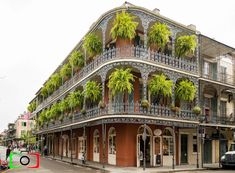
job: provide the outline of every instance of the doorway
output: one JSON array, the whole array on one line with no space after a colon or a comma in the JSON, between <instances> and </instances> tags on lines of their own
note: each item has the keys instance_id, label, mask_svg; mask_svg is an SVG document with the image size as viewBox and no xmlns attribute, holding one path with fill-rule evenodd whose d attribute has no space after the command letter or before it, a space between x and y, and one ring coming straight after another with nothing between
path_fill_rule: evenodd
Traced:
<instances>
[{"instance_id":1,"label":"doorway","mask_svg":"<svg viewBox=\"0 0 235 173\"><path fill-rule=\"evenodd\" d=\"M146 163L146 167L150 167L151 163L150 165L151 160L151 156L150 151L151 151L150 144L150 136L146 136L145 152ZM143 167L144 163L143 165L144 161L144 141L141 135L140 138L140 142L139 140L140 146L139 144L140 148L139 147L140 154L140 158L141 156L140 161L140 167Z\"/></svg>"},{"instance_id":2,"label":"doorway","mask_svg":"<svg viewBox=\"0 0 235 173\"><path fill-rule=\"evenodd\" d=\"M181 134L181 164L187 164L188 162L188 135L186 134Z\"/></svg>"},{"instance_id":3,"label":"doorway","mask_svg":"<svg viewBox=\"0 0 235 173\"><path fill-rule=\"evenodd\" d=\"M210 140L205 140L204 143L204 163L212 163L212 141Z\"/></svg>"}]
</instances>

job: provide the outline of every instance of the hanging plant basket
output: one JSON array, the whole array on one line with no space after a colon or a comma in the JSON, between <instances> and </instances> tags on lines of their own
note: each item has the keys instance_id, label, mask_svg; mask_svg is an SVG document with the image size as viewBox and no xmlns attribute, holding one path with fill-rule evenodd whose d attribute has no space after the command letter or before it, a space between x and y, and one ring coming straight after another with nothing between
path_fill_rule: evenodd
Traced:
<instances>
[{"instance_id":1,"label":"hanging plant basket","mask_svg":"<svg viewBox=\"0 0 235 173\"><path fill-rule=\"evenodd\" d=\"M100 101L98 106L99 106L100 109L104 109L106 106L104 102L105 101Z\"/></svg>"},{"instance_id":2,"label":"hanging plant basket","mask_svg":"<svg viewBox=\"0 0 235 173\"><path fill-rule=\"evenodd\" d=\"M141 102L141 106L146 109L147 109L151 106L150 105L148 101L149 100L143 99Z\"/></svg>"},{"instance_id":3,"label":"hanging plant basket","mask_svg":"<svg viewBox=\"0 0 235 173\"><path fill-rule=\"evenodd\" d=\"M194 114L199 115L201 114L201 108L199 106L195 106L192 111Z\"/></svg>"}]
</instances>

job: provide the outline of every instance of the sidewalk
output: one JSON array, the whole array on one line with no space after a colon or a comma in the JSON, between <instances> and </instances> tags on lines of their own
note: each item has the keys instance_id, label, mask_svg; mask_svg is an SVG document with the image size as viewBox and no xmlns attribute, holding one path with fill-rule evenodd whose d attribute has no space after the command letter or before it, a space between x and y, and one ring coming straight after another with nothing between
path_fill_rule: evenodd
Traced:
<instances>
[{"instance_id":1,"label":"sidewalk","mask_svg":"<svg viewBox=\"0 0 235 173\"><path fill-rule=\"evenodd\" d=\"M217 164L210 164L204 165L204 168L196 168L196 165L183 165L175 166L175 169L171 169L173 168L169 166L160 167L156 167L146 168L144 172L143 168L131 167L121 167L109 165L104 165L104 169L102 164L96 162L88 161L87 160L85 164L82 164L81 160L75 159L74 158L72 164L75 164L81 166L88 167L93 169L104 170L109 172L126 173L147 173L145 172L152 173L160 173L173 172L192 171L197 171L211 169L219 169L219 165ZM63 160L59 157L58 156L54 158L51 156L46 157L48 158L65 162L70 163L71 163L71 158L63 158Z\"/></svg>"}]
</instances>

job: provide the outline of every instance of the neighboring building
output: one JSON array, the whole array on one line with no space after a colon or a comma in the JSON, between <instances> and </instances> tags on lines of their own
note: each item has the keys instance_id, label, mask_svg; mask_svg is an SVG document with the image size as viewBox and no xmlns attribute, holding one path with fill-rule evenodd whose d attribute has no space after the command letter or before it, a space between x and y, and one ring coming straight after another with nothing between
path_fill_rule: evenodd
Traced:
<instances>
[{"instance_id":1,"label":"neighboring building","mask_svg":"<svg viewBox=\"0 0 235 173\"><path fill-rule=\"evenodd\" d=\"M5 141L6 141L6 145L14 145L15 143L16 131L15 127L15 123L9 123L8 126L8 128L6 132L6 136Z\"/></svg>"},{"instance_id":2,"label":"neighboring building","mask_svg":"<svg viewBox=\"0 0 235 173\"><path fill-rule=\"evenodd\" d=\"M91 27L88 33L92 32L102 38L103 48L103 53L92 60L86 62L85 66L77 72L57 90L47 97L43 96L42 89L37 92L34 100L38 105L30 118L39 120L42 111L50 108L53 104L61 101L72 91L83 90L88 80L96 81L102 85L102 99L106 104L105 108L99 108L96 104L92 106L86 103L86 113L76 111L71 119L67 116L61 123L57 117L54 121L41 124L36 133L42 146L47 145L49 149L49 153L55 157L69 160L75 163L85 154L87 160L121 166L143 166L142 156L145 149L147 166L165 166L185 164L218 163L221 155L227 150L234 139L233 134L235 127L235 121L234 117L235 109L235 49L198 33L193 25L185 26L160 15L158 10L152 11L129 4L109 11L101 16ZM182 79L188 78L197 87L196 98L191 102L180 102L175 98L174 87L172 98L155 98L151 96L147 89L148 80L157 72L162 72L176 84ZM115 41L109 36L115 14L124 10L135 16L138 23L137 32L140 38L139 45L115 48ZM134 90L124 98L119 96L112 96L107 86L110 75L115 68L128 67L132 69L132 73L136 76L133 86ZM162 22L168 25L172 33L169 49L166 54L153 52L147 49L147 34L150 27L156 22ZM196 35L199 45L196 49L194 57L186 59L175 57L174 45L176 36L181 34ZM151 103L148 112L144 111L139 103L144 97ZM191 110L197 104L202 108L202 116L198 117ZM180 113L173 112L170 107L171 104L180 104L181 109ZM83 51L81 40L74 49ZM146 129L146 139L144 144L143 135ZM55 73L60 70L61 66L56 69ZM63 64L68 62L68 56Z\"/></svg>"},{"instance_id":3,"label":"neighboring building","mask_svg":"<svg viewBox=\"0 0 235 173\"><path fill-rule=\"evenodd\" d=\"M26 134L28 130L29 131L33 130L35 125L35 121L29 119L30 113L26 113L25 111L25 113L19 116L15 122L16 134L15 142L16 140L18 145L23 145L24 143L24 141L22 139L22 135Z\"/></svg>"},{"instance_id":4,"label":"neighboring building","mask_svg":"<svg viewBox=\"0 0 235 173\"><path fill-rule=\"evenodd\" d=\"M6 131L8 130L4 130L1 134L0 132L0 146L5 146L6 144L5 139L7 134Z\"/></svg>"}]
</instances>

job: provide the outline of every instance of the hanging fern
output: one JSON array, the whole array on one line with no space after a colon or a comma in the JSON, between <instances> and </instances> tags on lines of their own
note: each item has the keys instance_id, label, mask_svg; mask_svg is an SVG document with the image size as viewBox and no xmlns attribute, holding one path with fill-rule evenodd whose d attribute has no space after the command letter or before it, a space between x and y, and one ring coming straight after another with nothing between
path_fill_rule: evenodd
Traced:
<instances>
[{"instance_id":1,"label":"hanging fern","mask_svg":"<svg viewBox=\"0 0 235 173\"><path fill-rule=\"evenodd\" d=\"M176 56L179 57L190 56L188 55L194 54L194 52L197 46L196 37L195 35L187 36L188 35L184 36L180 36L176 39L175 50Z\"/></svg>"},{"instance_id":2,"label":"hanging fern","mask_svg":"<svg viewBox=\"0 0 235 173\"><path fill-rule=\"evenodd\" d=\"M102 43L99 37L93 33L89 33L86 37L85 35L83 47L91 57L98 55L102 53Z\"/></svg>"},{"instance_id":3,"label":"hanging fern","mask_svg":"<svg viewBox=\"0 0 235 173\"><path fill-rule=\"evenodd\" d=\"M164 49L166 45L169 41L169 37L171 36L171 33L167 25L162 23L158 23L158 22L154 24L150 29L150 31L148 35L148 41L149 45L156 45L156 46L161 48Z\"/></svg>"},{"instance_id":4,"label":"hanging fern","mask_svg":"<svg viewBox=\"0 0 235 173\"><path fill-rule=\"evenodd\" d=\"M136 29L138 25L138 22L134 22L135 17L124 11L120 12L122 13L117 13L114 21L113 26L111 30L111 34L113 39L117 39L119 37L125 39L130 39L130 40L134 38L136 33Z\"/></svg>"},{"instance_id":5,"label":"hanging fern","mask_svg":"<svg viewBox=\"0 0 235 173\"><path fill-rule=\"evenodd\" d=\"M176 90L175 88L176 97L181 100L186 101L193 101L195 97L196 93L196 88L194 84L190 81L185 79L185 80L180 81L177 85L176 83Z\"/></svg>"},{"instance_id":6,"label":"hanging fern","mask_svg":"<svg viewBox=\"0 0 235 173\"><path fill-rule=\"evenodd\" d=\"M163 74L159 74L161 75L153 75L153 77L149 82L149 89L151 93L151 94L156 95L162 94L162 95L166 97L170 97L172 95L172 91L173 81L167 79L165 75Z\"/></svg>"}]
</instances>

